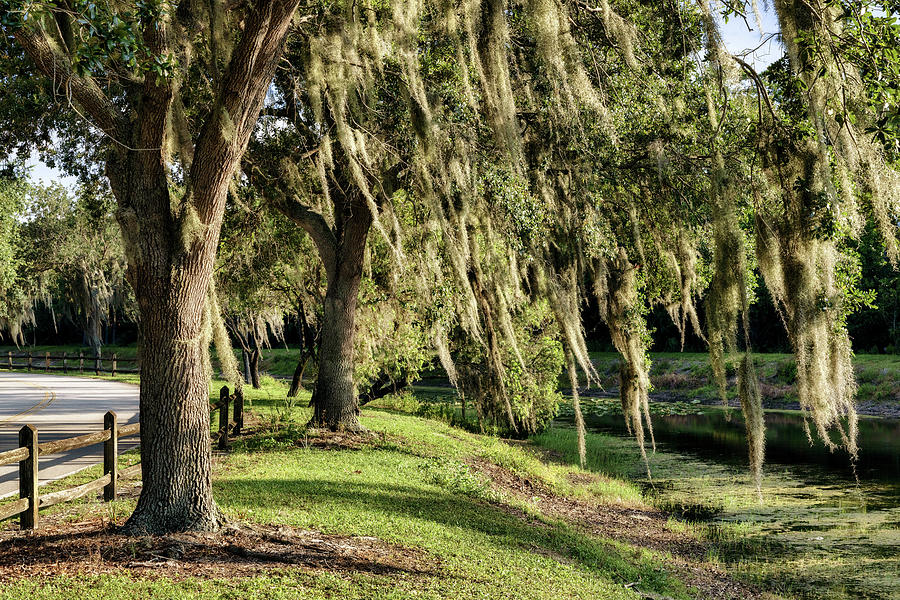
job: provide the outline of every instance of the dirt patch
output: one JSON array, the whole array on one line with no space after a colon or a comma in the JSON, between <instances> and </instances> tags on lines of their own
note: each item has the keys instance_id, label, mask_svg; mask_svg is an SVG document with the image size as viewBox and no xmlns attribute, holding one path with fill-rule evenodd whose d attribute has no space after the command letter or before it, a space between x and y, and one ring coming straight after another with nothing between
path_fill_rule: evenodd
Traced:
<instances>
[{"instance_id":1,"label":"dirt patch","mask_svg":"<svg viewBox=\"0 0 900 600\"><path fill-rule=\"evenodd\" d=\"M470 465L488 477L496 489L530 502L547 516L579 524L595 534L690 558L697 558L705 555L705 548L694 539L666 528L668 516L661 512L615 505L597 505L571 498L556 495L541 483L524 478L502 467L481 458L472 458ZM577 479L587 481L591 476L587 474L578 474Z\"/></svg>"},{"instance_id":2,"label":"dirt patch","mask_svg":"<svg viewBox=\"0 0 900 600\"><path fill-rule=\"evenodd\" d=\"M202 577L227 578L251 576L269 571L291 569L390 573L425 574L435 572L438 561L420 550L389 544L376 538L333 535L287 527L232 525L215 534L189 533L160 536L130 537L117 534L115 528L99 519L72 524L52 524L37 532L8 531L0 533L0 582L26 577L126 572L149 578L171 578Z\"/></svg>"},{"instance_id":3,"label":"dirt patch","mask_svg":"<svg viewBox=\"0 0 900 600\"><path fill-rule=\"evenodd\" d=\"M255 419L244 427L242 435L230 438L230 446L249 450L282 449L286 447L311 448L322 450L357 450L390 444L395 445L402 445L405 440L399 436L369 431L352 432L346 431L332 431L325 429L296 429L287 427L272 429L271 425Z\"/></svg>"},{"instance_id":4,"label":"dirt patch","mask_svg":"<svg viewBox=\"0 0 900 600\"><path fill-rule=\"evenodd\" d=\"M532 481L482 458L473 458L468 461L470 465L489 479L493 488L505 494L527 501L538 508L545 516L561 520L598 537L628 542L632 545L671 554L673 558L671 565L673 571L688 584L700 590L704 597L716 600L767 598L765 594L732 579L726 574L704 561L707 549L705 545L687 534L672 530L667 526L669 515L661 511L607 504L596 504L555 494L541 482ZM593 476L589 474L573 474L574 483L587 483ZM530 521L535 520L517 509L509 509L521 518Z\"/></svg>"},{"instance_id":5,"label":"dirt patch","mask_svg":"<svg viewBox=\"0 0 900 600\"><path fill-rule=\"evenodd\" d=\"M308 436L295 440L296 445L325 450L357 450L370 447L381 441L381 437L371 432L333 432L326 430L311 430Z\"/></svg>"}]
</instances>

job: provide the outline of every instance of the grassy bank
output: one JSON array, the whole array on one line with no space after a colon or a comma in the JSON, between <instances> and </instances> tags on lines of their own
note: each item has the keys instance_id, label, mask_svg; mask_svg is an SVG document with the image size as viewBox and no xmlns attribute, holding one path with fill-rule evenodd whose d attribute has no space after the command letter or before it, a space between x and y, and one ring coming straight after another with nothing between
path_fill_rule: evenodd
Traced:
<instances>
[{"instance_id":1,"label":"grassy bank","mask_svg":"<svg viewBox=\"0 0 900 600\"><path fill-rule=\"evenodd\" d=\"M702 353L652 353L651 381L656 399L690 402L696 400L703 404L719 402L717 389L712 378L712 372L707 355ZM861 411L873 414L886 410L892 414L900 411L900 355L859 354L854 357L854 368L859 386L857 398ZM766 408L796 408L796 367L792 354L756 354L755 361L760 381L759 387ZM591 353L592 358L606 388L615 389L618 385L619 357L614 353ZM728 396L737 405L733 384ZM728 370L729 377L733 379L735 365L731 364Z\"/></svg>"},{"instance_id":2,"label":"grassy bank","mask_svg":"<svg viewBox=\"0 0 900 600\"><path fill-rule=\"evenodd\" d=\"M135 504L134 493L110 505L91 500L52 508L41 515L51 536L22 536L7 522L0 534L0 598L187 598L540 598L745 597L721 595L717 590L739 589L706 561L693 533L682 531L644 501L638 486L597 473L580 471L532 447L467 433L433 420L382 410L365 410L360 419L373 434L364 436L322 435L303 429L309 414L304 397L293 403L284 399L285 384L268 379L261 390L248 391L248 401L257 417L250 424L250 434L235 442L231 452L215 455L214 490L220 507L246 540L262 528L290 541L271 555L245 547L242 562L216 569L221 553L232 557L240 543L178 538L174 555L170 542L132 540L114 535L108 525L122 523ZM196 545L219 549L191 562ZM97 476L89 470L58 486ZM310 558L314 546L327 555L321 560ZM291 564L278 563L285 556L301 557ZM212 382L213 399L221 382Z\"/></svg>"}]
</instances>

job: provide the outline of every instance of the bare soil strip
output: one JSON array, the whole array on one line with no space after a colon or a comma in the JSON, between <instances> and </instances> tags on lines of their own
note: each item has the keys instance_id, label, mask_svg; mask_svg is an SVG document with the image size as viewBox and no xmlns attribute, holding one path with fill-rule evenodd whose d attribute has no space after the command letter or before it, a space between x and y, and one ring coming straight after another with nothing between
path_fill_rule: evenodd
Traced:
<instances>
[{"instance_id":1,"label":"bare soil strip","mask_svg":"<svg viewBox=\"0 0 900 600\"><path fill-rule=\"evenodd\" d=\"M685 533L674 531L667 526L669 515L660 511L634 508L610 504L594 504L581 500L556 495L540 482L534 482L498 465L479 458L471 458L468 464L489 479L493 488L505 494L530 503L548 518L560 520L580 530L602 538L627 542L635 546L671 554L671 570L689 586L695 587L707 598L714 600L746 599L751 600L772 597L746 584L736 581L723 571L704 561L707 547L695 538ZM531 522L537 520L520 510L509 507L511 513ZM585 473L576 475L582 484L598 476ZM640 581L628 584L640 592Z\"/></svg>"},{"instance_id":2,"label":"bare soil strip","mask_svg":"<svg viewBox=\"0 0 900 600\"><path fill-rule=\"evenodd\" d=\"M24 577L97 574L129 571L142 578L238 578L289 568L316 570L366 572L380 574L396 573L425 574L434 572L438 565L436 559L419 550L393 545L371 537L331 535L287 527L236 525L214 534L190 533L135 538L119 535L108 524L98 518L89 521L52 525L36 534L11 531L0 533L0 583Z\"/></svg>"}]
</instances>

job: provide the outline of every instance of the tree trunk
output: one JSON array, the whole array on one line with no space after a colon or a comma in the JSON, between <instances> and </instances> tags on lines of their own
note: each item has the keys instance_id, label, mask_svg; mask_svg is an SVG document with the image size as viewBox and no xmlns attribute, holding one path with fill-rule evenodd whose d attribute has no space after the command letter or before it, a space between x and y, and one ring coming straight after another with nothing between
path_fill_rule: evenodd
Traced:
<instances>
[{"instance_id":1,"label":"tree trunk","mask_svg":"<svg viewBox=\"0 0 900 600\"><path fill-rule=\"evenodd\" d=\"M255 334L250 333L252 349L249 358L249 362L250 380L251 384L254 389L260 389L261 385L260 381L259 364L261 352L257 338Z\"/></svg>"},{"instance_id":2,"label":"tree trunk","mask_svg":"<svg viewBox=\"0 0 900 600\"><path fill-rule=\"evenodd\" d=\"M368 207L364 203L348 203L347 212L338 223L337 240L334 268L328 269L329 279L324 303L321 330L317 379L312 401L314 412L310 425L334 430L363 431L358 419L359 409L359 400L354 378L354 349L358 295L362 275L364 252L368 233L372 220Z\"/></svg>"},{"instance_id":3,"label":"tree trunk","mask_svg":"<svg viewBox=\"0 0 900 600\"><path fill-rule=\"evenodd\" d=\"M186 289L177 294L174 290L164 297L140 297L141 373L140 399L143 488L136 508L126 527L127 532L152 534L189 530L213 531L219 527L221 518L212 496L211 471L211 445L209 431L209 395L204 354L209 351L201 342L201 313L206 294L199 285L191 295Z\"/></svg>"},{"instance_id":4,"label":"tree trunk","mask_svg":"<svg viewBox=\"0 0 900 600\"><path fill-rule=\"evenodd\" d=\"M296 366L288 393L288 397L296 397L303 385L303 376L309 361L317 354L318 334L317 328L312 325L306 313L306 309L302 301L299 304L299 314L301 345L301 351L297 366Z\"/></svg>"},{"instance_id":5,"label":"tree trunk","mask_svg":"<svg viewBox=\"0 0 900 600\"><path fill-rule=\"evenodd\" d=\"M295 369L287 396L290 397L296 397L302 387L303 374L310 357L304 350Z\"/></svg>"},{"instance_id":6,"label":"tree trunk","mask_svg":"<svg viewBox=\"0 0 900 600\"><path fill-rule=\"evenodd\" d=\"M242 350L241 350L243 366L244 374L244 378L246 382L252 382L249 352L247 348L242 346Z\"/></svg>"},{"instance_id":7,"label":"tree trunk","mask_svg":"<svg viewBox=\"0 0 900 600\"><path fill-rule=\"evenodd\" d=\"M184 196L174 197L169 176L169 125L179 78L148 73L143 81L129 85L128 93L111 96L91 78L79 75L66 51L40 26L10 28L14 37L55 90L63 90L73 107L111 140L105 153L107 178L117 201L116 216L122 230L128 262L127 277L138 303L141 365L140 415L143 488L136 509L124 528L127 533L162 534L175 531L217 529L221 517L212 498L207 359L209 337L203 334L203 313L225 208L228 189L251 137L299 0L257 0L248 7L241 22L240 33L209 106L210 111L197 132L195 145L186 155ZM151 56L174 54L178 43L165 18L140 18L142 41Z\"/></svg>"}]
</instances>

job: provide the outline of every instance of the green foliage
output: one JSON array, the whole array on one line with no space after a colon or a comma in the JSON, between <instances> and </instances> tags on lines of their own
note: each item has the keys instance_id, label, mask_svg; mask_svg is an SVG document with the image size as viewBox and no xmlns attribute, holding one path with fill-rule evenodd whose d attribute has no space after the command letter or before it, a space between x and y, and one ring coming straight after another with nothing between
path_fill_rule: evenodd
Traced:
<instances>
[{"instance_id":1,"label":"green foliage","mask_svg":"<svg viewBox=\"0 0 900 600\"><path fill-rule=\"evenodd\" d=\"M524 305L513 317L513 327L521 357L505 339L501 344L501 355L503 363L503 388L512 410L513 422L508 420L503 401L486 385L488 365L485 350L480 346L461 338L454 349L454 362L460 373L460 391L475 405L482 427L494 429L502 435L523 436L541 431L548 426L557 413L562 397L558 390L558 383L565 361L562 345L559 340L552 314L546 302L538 302Z\"/></svg>"},{"instance_id":2,"label":"green foliage","mask_svg":"<svg viewBox=\"0 0 900 600\"><path fill-rule=\"evenodd\" d=\"M112 200L102 189L86 186L81 187L73 193L58 185L46 187L32 184L19 186L17 194L21 208L20 217L13 212L16 233L12 259L8 266L15 268L14 276L0 290L6 300L2 303L4 312L0 314L0 328L7 330L15 343L23 343L22 326L35 324L35 308L41 304L50 310L54 318L68 319L83 330L89 343L95 350L100 347L102 326L116 317L126 320L133 319L135 310L130 290L125 281L125 257L118 226L112 218Z\"/></svg>"},{"instance_id":3,"label":"green foliage","mask_svg":"<svg viewBox=\"0 0 900 600\"><path fill-rule=\"evenodd\" d=\"M422 469L428 482L441 487L450 492L475 498L486 499L490 497L487 483L473 472L472 467L449 458L436 457L422 463Z\"/></svg>"},{"instance_id":4,"label":"green foliage","mask_svg":"<svg viewBox=\"0 0 900 600\"><path fill-rule=\"evenodd\" d=\"M22 184L0 180L0 331L8 328L8 323L16 318L17 307L22 305L15 286L19 264L20 231L21 225L20 221L24 208L24 192Z\"/></svg>"}]
</instances>

